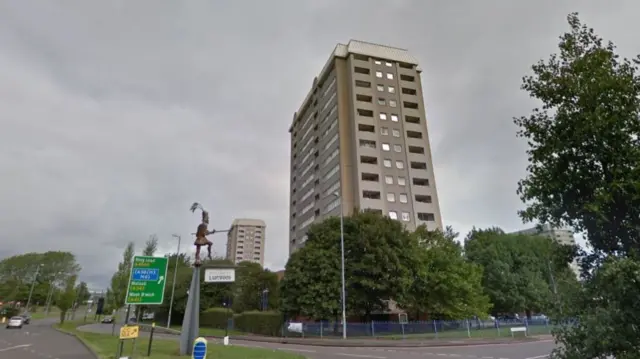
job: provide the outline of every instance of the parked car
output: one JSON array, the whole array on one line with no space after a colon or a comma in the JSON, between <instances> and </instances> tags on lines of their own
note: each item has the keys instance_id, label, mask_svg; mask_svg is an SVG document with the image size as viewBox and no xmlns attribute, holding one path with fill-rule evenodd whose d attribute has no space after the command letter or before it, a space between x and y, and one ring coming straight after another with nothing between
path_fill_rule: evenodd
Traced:
<instances>
[{"instance_id":1,"label":"parked car","mask_svg":"<svg viewBox=\"0 0 640 359\"><path fill-rule=\"evenodd\" d=\"M102 319L101 323L106 324L112 324L114 322L114 318L111 316L107 316Z\"/></svg>"},{"instance_id":2,"label":"parked car","mask_svg":"<svg viewBox=\"0 0 640 359\"><path fill-rule=\"evenodd\" d=\"M7 323L6 328L6 329L17 328L19 329L22 328L23 324L23 317L19 316L13 316L15 317L11 317Z\"/></svg>"},{"instance_id":3,"label":"parked car","mask_svg":"<svg viewBox=\"0 0 640 359\"><path fill-rule=\"evenodd\" d=\"M24 313L20 315L23 319L23 323L26 324L30 324L31 317L29 313Z\"/></svg>"}]
</instances>

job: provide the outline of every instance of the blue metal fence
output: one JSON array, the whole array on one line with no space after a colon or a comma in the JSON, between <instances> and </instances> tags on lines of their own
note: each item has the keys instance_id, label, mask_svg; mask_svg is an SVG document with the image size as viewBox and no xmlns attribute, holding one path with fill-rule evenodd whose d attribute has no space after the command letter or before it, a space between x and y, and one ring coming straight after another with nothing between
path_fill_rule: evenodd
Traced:
<instances>
[{"instance_id":1,"label":"blue metal fence","mask_svg":"<svg viewBox=\"0 0 640 359\"><path fill-rule=\"evenodd\" d=\"M368 338L409 339L484 338L500 337L520 335L539 335L550 334L553 328L560 325L571 325L573 321L552 322L545 318L531 319L502 320L480 320L474 319L450 321L421 321L402 323L395 321L374 321L367 323L347 323L347 336L351 338ZM287 322L283 329L283 335L289 337L342 337L342 323L323 321L325 322ZM521 331L512 331L512 328L525 328Z\"/></svg>"}]
</instances>

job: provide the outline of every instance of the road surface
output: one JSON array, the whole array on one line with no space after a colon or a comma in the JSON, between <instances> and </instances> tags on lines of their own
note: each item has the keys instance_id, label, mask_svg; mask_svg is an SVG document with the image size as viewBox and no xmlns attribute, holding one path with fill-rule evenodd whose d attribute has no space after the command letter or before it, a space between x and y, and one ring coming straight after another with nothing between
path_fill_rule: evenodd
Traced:
<instances>
[{"instance_id":1,"label":"road surface","mask_svg":"<svg viewBox=\"0 0 640 359\"><path fill-rule=\"evenodd\" d=\"M444 359L542 359L547 357L555 346L552 340L506 344L499 344L468 346L411 348L391 347L386 348L328 347L274 343L267 343L251 341L242 341L231 339L231 344L241 346L260 348L266 348L294 352L313 359L414 359L433 359L437 358ZM91 324L77 328L84 331L111 334L112 326L108 324ZM155 336L159 337L176 340L177 336L167 335ZM219 339L210 339L210 342L219 343Z\"/></svg>"},{"instance_id":2,"label":"road surface","mask_svg":"<svg viewBox=\"0 0 640 359\"><path fill-rule=\"evenodd\" d=\"M73 337L59 332L50 327L57 320L53 319L44 319L42 320L34 320L31 324L25 325L20 329L5 329L4 325L0 326L0 359L95 359L91 352L77 339Z\"/></svg>"}]
</instances>

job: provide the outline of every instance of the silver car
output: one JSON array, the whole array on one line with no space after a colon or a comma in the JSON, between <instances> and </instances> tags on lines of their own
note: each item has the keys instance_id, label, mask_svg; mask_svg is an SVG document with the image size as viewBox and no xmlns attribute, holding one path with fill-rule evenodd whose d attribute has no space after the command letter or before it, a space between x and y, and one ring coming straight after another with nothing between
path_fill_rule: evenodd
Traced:
<instances>
[{"instance_id":1,"label":"silver car","mask_svg":"<svg viewBox=\"0 0 640 359\"><path fill-rule=\"evenodd\" d=\"M19 316L14 316L9 319L6 326L7 329L16 328L20 329L23 325L23 318Z\"/></svg>"}]
</instances>

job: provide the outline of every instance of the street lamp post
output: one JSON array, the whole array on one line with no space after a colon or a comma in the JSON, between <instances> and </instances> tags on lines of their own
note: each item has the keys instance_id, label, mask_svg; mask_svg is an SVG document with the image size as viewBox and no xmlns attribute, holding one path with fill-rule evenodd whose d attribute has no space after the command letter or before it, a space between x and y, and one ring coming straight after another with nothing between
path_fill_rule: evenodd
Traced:
<instances>
[{"instance_id":1,"label":"street lamp post","mask_svg":"<svg viewBox=\"0 0 640 359\"><path fill-rule=\"evenodd\" d=\"M63 273L57 273L53 276L55 277L50 281L50 285L49 292L47 297L46 310L46 314L48 315L50 311L50 307L52 300L54 286L53 285L54 281L58 280L57 279L57 276L61 275Z\"/></svg>"},{"instance_id":2,"label":"street lamp post","mask_svg":"<svg viewBox=\"0 0 640 359\"><path fill-rule=\"evenodd\" d=\"M33 280L32 283L28 299L26 306L26 311L29 311L29 308L32 296L36 282L37 278L39 274L40 268L43 267L43 264L39 264L37 267L35 275Z\"/></svg>"},{"instance_id":3,"label":"street lamp post","mask_svg":"<svg viewBox=\"0 0 640 359\"><path fill-rule=\"evenodd\" d=\"M176 262L174 268L174 273L173 277L172 290L169 310L167 322L167 328L170 328L172 311L172 307L174 300L176 281L177 272L179 259L180 249L181 240L181 236L173 233L172 237L178 239L178 244L176 256Z\"/></svg>"},{"instance_id":4,"label":"street lamp post","mask_svg":"<svg viewBox=\"0 0 640 359\"><path fill-rule=\"evenodd\" d=\"M261 304L262 310L265 311L268 309L268 297L269 289L267 288L262 291L261 300L262 303Z\"/></svg>"},{"instance_id":5,"label":"street lamp post","mask_svg":"<svg viewBox=\"0 0 640 359\"><path fill-rule=\"evenodd\" d=\"M333 194L336 198L340 200L340 234L341 256L341 287L342 305L343 339L347 339L346 305L346 300L345 277L345 261L344 238L344 215L343 211L342 198L338 192L334 192Z\"/></svg>"}]
</instances>

